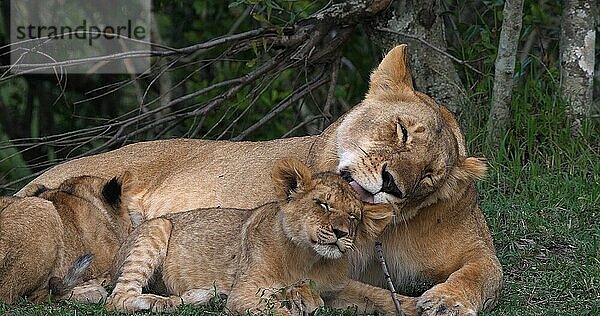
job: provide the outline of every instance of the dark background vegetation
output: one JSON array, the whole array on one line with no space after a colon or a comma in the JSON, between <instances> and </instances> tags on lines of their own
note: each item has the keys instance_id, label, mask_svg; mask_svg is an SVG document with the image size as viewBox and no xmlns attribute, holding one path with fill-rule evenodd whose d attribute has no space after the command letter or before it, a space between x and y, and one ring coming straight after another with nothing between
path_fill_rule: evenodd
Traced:
<instances>
[{"instance_id":1,"label":"dark background vegetation","mask_svg":"<svg viewBox=\"0 0 600 316\"><path fill-rule=\"evenodd\" d=\"M596 76L592 111L579 134L573 136L565 113L568 106L559 93L559 44L561 0L525 0L509 126L497 148L486 146L486 124L491 104L494 66L502 20L503 1L444 0L439 3L446 28L447 52L478 71L455 63L466 96L457 112L472 154L487 157L490 167L488 177L479 183L481 203L496 242L497 252L505 271L505 285L499 305L490 315L600 315L600 142L598 61L600 57L600 40L596 40ZM176 98L253 71L273 58L276 50L266 41L247 42L251 47L235 55L222 46L162 60L154 59L153 72L137 77L122 75L68 75L66 82L51 75L24 75L0 81L0 186L7 195L17 190L34 175L59 162L81 155L109 150L137 141L179 137L261 140L318 133L331 122L360 101L366 91L370 72L379 62L384 54L369 37L370 22L366 21L354 27L349 37L331 58L262 75L210 111L191 115L176 115L191 112L229 90L227 86L153 112L157 108ZM195 0L157 1L153 10L158 32L152 40L173 47L183 47L258 28L290 26L326 6L327 1L284 1L266 0L225 2ZM330 75L339 59L339 71L332 98L329 83L321 85L276 113L275 109L322 71ZM15 307L0 306L0 314L47 313L93 312L87 307L70 305L37 307L26 305ZM114 140L120 123L143 113L150 113L147 120L131 124ZM4 1L0 41L7 44L7 13ZM270 113L276 114L254 130L246 131ZM9 64L8 55L1 55L2 65ZM160 124L149 123L175 117ZM409 47L418 43L408 41Z\"/></svg>"}]
</instances>

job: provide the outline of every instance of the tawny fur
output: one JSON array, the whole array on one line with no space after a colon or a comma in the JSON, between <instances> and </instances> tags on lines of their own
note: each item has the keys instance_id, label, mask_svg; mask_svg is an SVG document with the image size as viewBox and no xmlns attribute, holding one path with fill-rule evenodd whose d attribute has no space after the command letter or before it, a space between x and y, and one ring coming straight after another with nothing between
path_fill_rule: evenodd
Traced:
<instances>
[{"instance_id":1,"label":"tawny fur","mask_svg":"<svg viewBox=\"0 0 600 316\"><path fill-rule=\"evenodd\" d=\"M12 303L21 297L36 302L48 301L51 290L55 289L52 298L58 300L68 299L84 302L98 302L108 295L99 283L103 273L109 270L115 255L121 243L133 228L127 212L121 202L121 184L123 177L109 181L97 177L81 176L67 179L56 188L48 190L40 187L30 193L38 196L22 197L0 198L0 302Z\"/></svg>"},{"instance_id":2,"label":"tawny fur","mask_svg":"<svg viewBox=\"0 0 600 316\"><path fill-rule=\"evenodd\" d=\"M25 192L36 184L56 185L67 177L85 174L111 177L129 169L140 181L140 185L129 206L149 219L166 213L203 207L250 208L272 201L276 195L265 172L279 158L294 157L306 162L313 171L349 171L356 182L375 195L373 199L380 202L389 201L395 206L397 220L381 236L391 274L398 288L406 293L420 284L438 284L424 293L418 307L427 315L455 312L462 315L491 308L495 305L502 282L502 273L487 225L479 207L474 182L483 175L486 163L476 158L467 156L465 142L458 123L450 112L427 96L414 90L407 62L406 45L401 45L389 52L372 75L369 91L364 100L327 128L321 135L260 142L237 142L182 139L146 142L130 145L114 151L61 164L40 176L19 193ZM351 255L353 277L368 283L383 286L383 279L371 245ZM404 194L401 199L386 193L378 193L383 184L382 173L384 166Z\"/></svg>"},{"instance_id":3,"label":"tawny fur","mask_svg":"<svg viewBox=\"0 0 600 316\"><path fill-rule=\"evenodd\" d=\"M119 252L114 274L118 279L107 304L107 309L131 312L140 310L171 311L181 304L206 304L216 293L228 295L226 308L235 313L269 309L269 300L279 315L310 313L323 304L319 291L326 303L334 303L337 308L343 302L335 301L340 291L351 284L360 296L345 306L359 306L395 313L394 305L389 292L350 280L348 276L348 262L344 255L358 245L372 240L391 220L393 210L387 206L363 206L358 196L346 182L332 173L313 175L307 167L297 160L290 159L279 161L273 168L273 181L280 200L251 210L229 209L202 209L164 216L144 222L133 232ZM155 294L142 294L142 289L153 277L155 271L160 271L168 296L159 296ZM313 292L306 280L313 280L317 292ZM286 289L286 295L282 295L281 288ZM281 299L290 303L281 305ZM411 299L399 297L405 302ZM409 303L408 312L413 312Z\"/></svg>"}]
</instances>

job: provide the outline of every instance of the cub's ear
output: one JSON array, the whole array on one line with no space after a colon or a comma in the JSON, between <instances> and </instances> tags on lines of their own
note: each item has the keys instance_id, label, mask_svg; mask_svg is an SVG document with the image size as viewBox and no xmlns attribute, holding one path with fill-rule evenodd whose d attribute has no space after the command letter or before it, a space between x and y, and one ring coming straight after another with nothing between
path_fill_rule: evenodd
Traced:
<instances>
[{"instance_id":1,"label":"cub's ear","mask_svg":"<svg viewBox=\"0 0 600 316\"><path fill-rule=\"evenodd\" d=\"M368 94L369 96L390 95L406 92L414 92L412 78L408 62L407 44L402 44L389 51L377 68L371 75L370 80L370 84Z\"/></svg>"},{"instance_id":2,"label":"cub's ear","mask_svg":"<svg viewBox=\"0 0 600 316\"><path fill-rule=\"evenodd\" d=\"M119 176L113 178L108 182L105 185L102 190L102 195L105 200L108 204L114 206L118 206L122 201L130 199L132 194L138 193L139 189L139 184L136 177L129 171L125 171L124 173Z\"/></svg>"},{"instance_id":3,"label":"cub's ear","mask_svg":"<svg viewBox=\"0 0 600 316\"><path fill-rule=\"evenodd\" d=\"M305 191L312 187L312 174L309 168L302 162L296 159L283 159L276 162L272 170L272 179L276 193L279 199L284 200L289 200L293 194Z\"/></svg>"},{"instance_id":4,"label":"cub's ear","mask_svg":"<svg viewBox=\"0 0 600 316\"><path fill-rule=\"evenodd\" d=\"M106 202L108 204L114 207L118 206L121 200L122 186L122 177L114 177L106 183L102 189L102 196Z\"/></svg>"},{"instance_id":5,"label":"cub's ear","mask_svg":"<svg viewBox=\"0 0 600 316\"><path fill-rule=\"evenodd\" d=\"M363 207L363 216L362 223L364 232L371 238L378 236L391 221L394 215L393 209L391 205L387 204L365 204Z\"/></svg>"},{"instance_id":6,"label":"cub's ear","mask_svg":"<svg viewBox=\"0 0 600 316\"><path fill-rule=\"evenodd\" d=\"M462 180L474 180L481 179L485 176L487 168L487 163L484 158L466 157L460 162L454 175L457 179Z\"/></svg>"},{"instance_id":7,"label":"cub's ear","mask_svg":"<svg viewBox=\"0 0 600 316\"><path fill-rule=\"evenodd\" d=\"M28 197L38 196L43 193L49 190L47 187L41 184L34 184L30 186L28 186L28 189L23 192L23 196Z\"/></svg>"}]
</instances>

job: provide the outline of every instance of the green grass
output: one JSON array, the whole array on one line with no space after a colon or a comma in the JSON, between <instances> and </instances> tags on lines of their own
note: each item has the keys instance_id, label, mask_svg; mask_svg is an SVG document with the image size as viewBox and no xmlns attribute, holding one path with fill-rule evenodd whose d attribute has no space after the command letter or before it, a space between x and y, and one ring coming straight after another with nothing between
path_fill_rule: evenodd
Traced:
<instances>
[{"instance_id":1,"label":"green grass","mask_svg":"<svg viewBox=\"0 0 600 316\"><path fill-rule=\"evenodd\" d=\"M517 189L504 193L504 189L496 179L489 180L481 185L482 204L496 243L498 256L504 268L505 282L500 303L492 315L600 315L600 254L599 250L600 232L600 213L599 200L600 196L599 173L587 175L552 172L538 173L530 166L526 166L519 177L523 185L516 185Z\"/></svg>"}]
</instances>

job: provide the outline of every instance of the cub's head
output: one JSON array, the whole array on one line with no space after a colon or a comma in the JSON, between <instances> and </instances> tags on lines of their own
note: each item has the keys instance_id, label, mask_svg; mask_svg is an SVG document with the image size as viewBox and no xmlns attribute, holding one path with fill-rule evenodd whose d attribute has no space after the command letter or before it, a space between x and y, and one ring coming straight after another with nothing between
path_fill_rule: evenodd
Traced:
<instances>
[{"instance_id":1,"label":"cub's head","mask_svg":"<svg viewBox=\"0 0 600 316\"><path fill-rule=\"evenodd\" d=\"M391 50L371 76L370 88L364 100L345 116L337 129L337 153L339 160L337 170L360 195L363 201L374 203L391 203L399 217L406 220L415 215L419 210L440 200L460 197L461 191L468 187L473 180L484 175L486 168L485 160L466 156L464 139L458 123L450 111L436 103L428 96L414 90L407 62L406 45L400 45Z\"/></svg>"},{"instance_id":2,"label":"cub's head","mask_svg":"<svg viewBox=\"0 0 600 316\"><path fill-rule=\"evenodd\" d=\"M381 232L391 220L393 213L391 208L381 205L363 205L358 195L345 180L332 173L321 173L313 175L306 165L295 159L285 159L277 162L272 170L272 177L277 194L280 200L283 227L286 235L291 241L300 246L313 249L320 256L331 259L338 259L348 250L353 248L356 236L368 236L373 237Z\"/></svg>"},{"instance_id":3,"label":"cub's head","mask_svg":"<svg viewBox=\"0 0 600 316\"><path fill-rule=\"evenodd\" d=\"M127 196L127 188L133 181L131 174L126 172L122 175L108 180L94 176L79 176L66 179L56 189L48 189L43 186L39 186L29 195L39 197L53 202L58 207L70 208L76 212L86 212L89 214L96 214L107 220L110 224L116 228L120 228L128 233L132 230L132 223L127 209L125 203Z\"/></svg>"}]
</instances>

